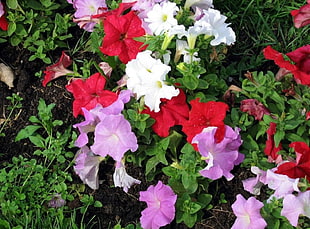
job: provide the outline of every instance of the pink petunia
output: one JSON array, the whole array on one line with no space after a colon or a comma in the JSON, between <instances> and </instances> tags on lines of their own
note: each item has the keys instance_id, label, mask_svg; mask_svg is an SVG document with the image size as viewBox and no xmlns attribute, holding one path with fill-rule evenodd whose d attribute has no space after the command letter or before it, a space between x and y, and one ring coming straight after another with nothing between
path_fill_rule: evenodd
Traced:
<instances>
[{"instance_id":1,"label":"pink petunia","mask_svg":"<svg viewBox=\"0 0 310 229\"><path fill-rule=\"evenodd\" d=\"M234 223L231 229L262 229L266 227L267 225L266 221L263 219L260 213L260 209L264 206L262 202L259 201L253 197L251 197L247 200L240 194L238 194L237 197L236 201L233 203L232 207L233 211L237 218Z\"/></svg>"},{"instance_id":2,"label":"pink petunia","mask_svg":"<svg viewBox=\"0 0 310 229\"><path fill-rule=\"evenodd\" d=\"M177 199L177 195L175 195L172 189L168 186L164 184L159 180L156 186L151 185L146 191L140 192L140 196L139 200L147 203L147 208L142 211L140 219L141 224L144 229L157 229L170 223L171 223L175 216L175 204Z\"/></svg>"},{"instance_id":3,"label":"pink petunia","mask_svg":"<svg viewBox=\"0 0 310 229\"><path fill-rule=\"evenodd\" d=\"M254 116L255 120L262 120L264 114L269 115L270 115L270 113L268 109L261 103L258 100L254 99L246 99L242 101L241 102L240 110L243 112L247 112L250 115Z\"/></svg>"}]
</instances>

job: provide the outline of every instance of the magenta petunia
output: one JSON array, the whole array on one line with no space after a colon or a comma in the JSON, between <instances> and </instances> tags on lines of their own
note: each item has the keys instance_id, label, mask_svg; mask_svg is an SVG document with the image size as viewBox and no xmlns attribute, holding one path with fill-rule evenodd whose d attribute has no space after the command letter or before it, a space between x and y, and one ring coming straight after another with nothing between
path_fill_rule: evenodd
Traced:
<instances>
[{"instance_id":1,"label":"magenta petunia","mask_svg":"<svg viewBox=\"0 0 310 229\"><path fill-rule=\"evenodd\" d=\"M240 194L238 194L237 197L236 201L232 204L232 207L233 211L237 218L234 223L231 229L262 229L266 227L267 225L266 221L263 219L260 213L260 209L264 206L262 202L259 201L253 197L251 197L247 200Z\"/></svg>"},{"instance_id":2,"label":"magenta petunia","mask_svg":"<svg viewBox=\"0 0 310 229\"><path fill-rule=\"evenodd\" d=\"M170 223L174 219L175 215L175 204L177 199L177 195L175 195L172 189L168 186L164 184L159 180L156 186L151 185L146 191L140 192L140 196L139 200L147 203L147 208L142 211L140 219L141 224L144 229L157 229Z\"/></svg>"}]
</instances>

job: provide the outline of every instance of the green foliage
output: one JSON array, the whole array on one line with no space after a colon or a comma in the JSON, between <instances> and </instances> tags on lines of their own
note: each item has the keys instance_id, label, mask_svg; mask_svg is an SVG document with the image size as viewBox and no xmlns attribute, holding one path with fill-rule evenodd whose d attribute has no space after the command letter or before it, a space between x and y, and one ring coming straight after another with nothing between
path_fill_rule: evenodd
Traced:
<instances>
[{"instance_id":1,"label":"green foliage","mask_svg":"<svg viewBox=\"0 0 310 229\"><path fill-rule=\"evenodd\" d=\"M6 2L9 9L7 16L6 16L9 22L8 32L1 31L0 38L2 38L2 42L9 41L14 46L21 45L33 53L29 58L30 61L40 59L49 65L52 61L48 55L49 51L54 50L59 47L63 48L67 47L67 43L65 41L73 36L68 31L69 28L73 26L70 15L57 13L57 11L62 10L67 4L65 0L60 4L53 0L42 0L38 1L34 0L11 0Z\"/></svg>"},{"instance_id":2,"label":"green foliage","mask_svg":"<svg viewBox=\"0 0 310 229\"><path fill-rule=\"evenodd\" d=\"M61 196L61 198L67 201L72 201L74 197L66 183L72 181L71 175L67 169L72 165L71 159L73 155L67 148L71 139L71 127L62 133L55 131L55 128L63 124L58 120L53 120L52 111L54 104L46 105L45 101L41 98L38 108L38 117L33 116L29 119L33 124L26 127L19 132L16 137L16 141L28 138L36 147L40 148L33 153L38 157L30 159L23 156L13 157L12 163L3 164L3 168L0 171L0 205L1 207L0 218L3 219L0 223L7 227L7 225L14 226L36 228L46 225L58 225L59 228L65 228L65 225L77 228L73 220L64 216L64 210L68 211L67 207L62 207L58 209L49 208L48 203L56 194ZM43 222L41 219L48 218Z\"/></svg>"},{"instance_id":3,"label":"green foliage","mask_svg":"<svg viewBox=\"0 0 310 229\"><path fill-rule=\"evenodd\" d=\"M10 101L11 104L5 109L8 111L9 111L9 113L5 119L3 123L1 123L0 133L0 137L4 137L6 135L3 132L7 124L12 120L12 117L16 111L17 110L22 108L22 104L23 98L17 93L18 94L14 93L13 92L12 96L9 96L5 98ZM19 113L18 113L16 114L15 114L15 118L13 118L14 119L18 117Z\"/></svg>"}]
</instances>

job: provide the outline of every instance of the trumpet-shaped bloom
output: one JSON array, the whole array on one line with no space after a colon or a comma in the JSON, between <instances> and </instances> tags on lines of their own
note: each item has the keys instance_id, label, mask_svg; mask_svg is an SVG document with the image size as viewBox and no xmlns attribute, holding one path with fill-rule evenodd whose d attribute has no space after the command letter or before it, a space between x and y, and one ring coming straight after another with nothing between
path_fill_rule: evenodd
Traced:
<instances>
[{"instance_id":1,"label":"trumpet-shaped bloom","mask_svg":"<svg viewBox=\"0 0 310 229\"><path fill-rule=\"evenodd\" d=\"M203 29L203 33L210 36L214 36L214 39L209 43L213 46L216 46L222 43L229 45L233 44L236 40L236 36L234 32L225 21L228 18L225 16L220 14L220 11L209 8L210 9L204 10L203 9L203 14L204 14L201 19L195 22L195 26L201 27Z\"/></svg>"},{"instance_id":2,"label":"trumpet-shaped bloom","mask_svg":"<svg viewBox=\"0 0 310 229\"><path fill-rule=\"evenodd\" d=\"M165 99L161 99L160 110L159 112L150 111L150 110L151 109L147 108L141 113L144 113L149 114L151 118L155 119L155 123L152 126L153 131L157 134L162 137L166 137L169 135L169 131L170 127L172 127L176 125L182 125L180 124L188 119L189 112L189 108L186 102L186 96L183 90L179 89L180 91L179 95L171 98L170 100Z\"/></svg>"},{"instance_id":3,"label":"trumpet-shaped bloom","mask_svg":"<svg viewBox=\"0 0 310 229\"><path fill-rule=\"evenodd\" d=\"M139 52L144 50L147 46L143 46L143 42L136 41L134 38L140 37L145 35L145 31L142 27L142 22L140 18L131 10L130 12L124 15L117 15L113 14L106 17L104 21L104 29L105 35L103 39L102 45L99 50L104 54L111 56L118 56L121 61L126 64L129 61L135 58Z\"/></svg>"},{"instance_id":4,"label":"trumpet-shaped bloom","mask_svg":"<svg viewBox=\"0 0 310 229\"><path fill-rule=\"evenodd\" d=\"M269 199L273 198L271 197L275 197L278 199L284 197L288 194L290 194L294 192L294 191L299 192L298 184L299 182L299 178L295 179L290 178L286 175L279 174L275 173L271 170L267 170L266 177L266 184L267 182L269 188L276 191L273 194Z\"/></svg>"},{"instance_id":5,"label":"trumpet-shaped bloom","mask_svg":"<svg viewBox=\"0 0 310 229\"><path fill-rule=\"evenodd\" d=\"M296 161L292 162L285 162L280 165L277 169L276 173L282 174L286 175L291 178L307 178L309 182L310 180L310 149L308 145L306 143L302 142L294 142L289 145L289 146L293 148L294 148L296 155Z\"/></svg>"},{"instance_id":6,"label":"trumpet-shaped bloom","mask_svg":"<svg viewBox=\"0 0 310 229\"><path fill-rule=\"evenodd\" d=\"M266 171L262 170L255 166L251 166L251 172L256 175L256 177L250 178L247 179L242 181L244 189L252 194L256 195L260 195L260 190L263 185L266 184Z\"/></svg>"},{"instance_id":7,"label":"trumpet-shaped bloom","mask_svg":"<svg viewBox=\"0 0 310 229\"><path fill-rule=\"evenodd\" d=\"M211 126L218 127L216 135L216 141L219 142L222 140L225 134L225 128L223 120L225 119L226 113L228 109L228 105L224 103L220 102L208 101L210 102L204 103L199 101L199 98L195 99L190 102L191 108L189 115L189 120L182 123L183 127L182 130L187 136L187 142L191 143L194 136L198 134L205 128Z\"/></svg>"},{"instance_id":8,"label":"trumpet-shaped bloom","mask_svg":"<svg viewBox=\"0 0 310 229\"><path fill-rule=\"evenodd\" d=\"M142 215L140 219L141 224L144 229L157 229L170 223L174 219L175 215L175 204L177 199L177 195L175 195L173 191L169 186L165 185L160 181L159 181L156 186L151 185L146 191L140 192L140 196L139 200L147 202L147 208L141 212Z\"/></svg>"},{"instance_id":9,"label":"trumpet-shaped bloom","mask_svg":"<svg viewBox=\"0 0 310 229\"><path fill-rule=\"evenodd\" d=\"M117 99L118 95L113 92L108 90L104 90L105 84L106 84L106 80L100 73L96 73L91 76L85 80L79 79L72 82L66 86L66 89L73 94L74 98L73 107L73 114L76 118L79 114L83 115L82 107L86 108L88 111L95 107L98 103L105 107L111 105Z\"/></svg>"},{"instance_id":10,"label":"trumpet-shaped bloom","mask_svg":"<svg viewBox=\"0 0 310 229\"><path fill-rule=\"evenodd\" d=\"M107 6L105 0L75 0L73 3L73 7L75 8L76 12L74 13L74 17L78 19L89 16L96 15L103 12L107 10ZM92 32L96 22L90 22L85 24L81 27L87 31Z\"/></svg>"},{"instance_id":11,"label":"trumpet-shaped bloom","mask_svg":"<svg viewBox=\"0 0 310 229\"><path fill-rule=\"evenodd\" d=\"M233 130L230 126L226 126L226 129L224 139L220 142L216 144L215 135L218 127L210 127L206 128L200 133L196 135L193 139L193 143L196 143L198 145L198 149L200 153L208 164L207 167L200 171L201 175L210 179L215 180L221 178L223 175L227 180L231 180L234 176L229 172L235 167L233 166L239 164L244 160L244 155L239 153L238 149L242 142L238 129Z\"/></svg>"},{"instance_id":12,"label":"trumpet-shaped bloom","mask_svg":"<svg viewBox=\"0 0 310 229\"><path fill-rule=\"evenodd\" d=\"M294 76L295 80L297 83L305 85L310 86L310 57L309 59L310 51L310 45L305 45L291 52L286 54L286 55L291 60L285 60L283 54L271 48L271 46L267 46L263 51L264 55L266 59L272 60L281 68L283 68L291 72ZM294 62L296 64L294 64L290 62Z\"/></svg>"},{"instance_id":13,"label":"trumpet-shaped bloom","mask_svg":"<svg viewBox=\"0 0 310 229\"><path fill-rule=\"evenodd\" d=\"M70 56L66 55L65 52L62 52L62 54L58 62L53 65L46 67L46 69L44 72L44 79L42 83L44 87L51 81L65 75L69 73L73 73L73 71L67 69L67 67L71 65L72 63Z\"/></svg>"},{"instance_id":14,"label":"trumpet-shaped bloom","mask_svg":"<svg viewBox=\"0 0 310 229\"><path fill-rule=\"evenodd\" d=\"M309 24L310 24L310 0L308 0L307 3L307 4L296 10L293 10L292 9L291 14L293 17L294 22L294 26L297 28L300 28Z\"/></svg>"},{"instance_id":15,"label":"trumpet-shaped bloom","mask_svg":"<svg viewBox=\"0 0 310 229\"><path fill-rule=\"evenodd\" d=\"M89 149L87 146L83 146L77 153L77 155L75 159L75 163L74 170L83 182L83 183L88 185L91 188L95 190L99 188L99 180L98 176L99 166L100 162L105 158L103 157L94 155Z\"/></svg>"},{"instance_id":16,"label":"trumpet-shaped bloom","mask_svg":"<svg viewBox=\"0 0 310 229\"><path fill-rule=\"evenodd\" d=\"M305 192L299 192L297 196L290 194L286 195L283 200L283 208L281 212L281 215L286 217L289 221L292 226L297 227L298 221L300 215L303 215L309 218L310 218L310 192L309 190Z\"/></svg>"},{"instance_id":17,"label":"trumpet-shaped bloom","mask_svg":"<svg viewBox=\"0 0 310 229\"><path fill-rule=\"evenodd\" d=\"M124 108L124 104L128 102L130 100L131 92L132 91L126 90L122 90L118 96L117 100L110 105L106 107L102 107L102 105L101 104L97 104L97 106L89 111L87 109L83 108L82 108L84 115L85 119L86 120L82 122L74 125L73 127L78 128L80 133L75 143L76 146L81 147L87 144L88 142L88 138L87 134L90 132L94 132L95 130L96 125L100 122L100 117L108 114L112 114L116 115L121 113Z\"/></svg>"},{"instance_id":18,"label":"trumpet-shaped bloom","mask_svg":"<svg viewBox=\"0 0 310 229\"><path fill-rule=\"evenodd\" d=\"M115 187L122 187L125 192L128 192L128 190L132 185L141 183L142 182L134 178L127 174L124 164L121 162L116 162L116 164L115 171L113 175L113 179Z\"/></svg>"},{"instance_id":19,"label":"trumpet-shaped bloom","mask_svg":"<svg viewBox=\"0 0 310 229\"><path fill-rule=\"evenodd\" d=\"M242 112L246 112L250 115L254 116L255 120L257 120L261 121L263 117L263 115L270 115L270 113L268 109L261 103L258 100L254 99L246 99L241 101L240 109Z\"/></svg>"},{"instance_id":20,"label":"trumpet-shaped bloom","mask_svg":"<svg viewBox=\"0 0 310 229\"><path fill-rule=\"evenodd\" d=\"M174 17L179 9L176 4L177 3L170 2L166 1L168 2L164 2L161 4L155 4L152 9L152 10L147 13L147 17L143 20L148 23L148 28L151 30L153 34L158 35L162 34L167 31L172 27L177 25L177 21Z\"/></svg>"},{"instance_id":21,"label":"trumpet-shaped bloom","mask_svg":"<svg viewBox=\"0 0 310 229\"><path fill-rule=\"evenodd\" d=\"M262 229L266 227L267 225L266 221L263 219L260 213L260 209L264 206L262 202L259 201L253 197L251 197L247 200L240 194L238 194L237 197L236 201L233 203L232 207L233 211L237 218L234 223L231 229Z\"/></svg>"},{"instance_id":22,"label":"trumpet-shaped bloom","mask_svg":"<svg viewBox=\"0 0 310 229\"><path fill-rule=\"evenodd\" d=\"M103 157L108 155L112 157L115 161L120 162L126 152L130 150L133 152L137 150L138 147L136 135L131 131L131 127L129 122L125 119L123 115L120 114L116 115L111 114L109 115L101 115L100 119L101 121L96 125L95 132L94 143L91 147L91 149L94 153Z\"/></svg>"},{"instance_id":23,"label":"trumpet-shaped bloom","mask_svg":"<svg viewBox=\"0 0 310 229\"><path fill-rule=\"evenodd\" d=\"M151 55L151 51L147 50L138 54L136 59L130 61L126 66L126 73L128 77L127 82L127 88L135 94L138 100L142 96L144 96L145 105L147 105L151 111L159 112L160 108L161 98L170 99L174 96L178 96L179 92L180 91L173 86L169 86L165 83L166 75L170 70L170 66L164 64L158 59L154 59Z\"/></svg>"}]
</instances>

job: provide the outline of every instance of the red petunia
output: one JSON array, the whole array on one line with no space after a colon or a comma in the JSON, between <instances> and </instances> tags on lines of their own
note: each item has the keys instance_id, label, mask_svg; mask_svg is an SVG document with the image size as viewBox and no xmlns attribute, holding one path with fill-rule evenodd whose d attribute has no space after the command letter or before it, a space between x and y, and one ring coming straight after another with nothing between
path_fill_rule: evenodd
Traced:
<instances>
[{"instance_id":1,"label":"red petunia","mask_svg":"<svg viewBox=\"0 0 310 229\"><path fill-rule=\"evenodd\" d=\"M3 31L7 31L8 29L8 23L6 18L5 17L5 10L3 5L0 1L0 29L5 30Z\"/></svg>"},{"instance_id":2,"label":"red petunia","mask_svg":"<svg viewBox=\"0 0 310 229\"><path fill-rule=\"evenodd\" d=\"M68 85L66 87L67 90L72 93L74 97L73 108L73 114L76 118L79 114L83 115L83 112L81 108L85 108L89 110L93 109L97 104L101 104L103 107L107 107L117 100L118 96L117 94L113 92L108 90L104 90L105 84L106 84L106 80L100 73L96 73L91 76L86 80L78 79L73 81Z\"/></svg>"},{"instance_id":3,"label":"red petunia","mask_svg":"<svg viewBox=\"0 0 310 229\"><path fill-rule=\"evenodd\" d=\"M295 80L297 83L305 85L310 86L310 45L305 45L289 53L285 54L291 60L285 60L283 54L271 48L271 46L267 46L263 51L264 55L266 59L272 60L281 68L283 68L291 72L294 76ZM296 64L294 64L290 62L294 62Z\"/></svg>"},{"instance_id":4,"label":"red petunia","mask_svg":"<svg viewBox=\"0 0 310 229\"><path fill-rule=\"evenodd\" d=\"M286 175L291 178L302 178L306 177L310 182L310 149L308 145L306 143L302 142L294 142L289 145L289 146L293 148L294 148L296 155L296 161L292 162L286 162L280 165L277 169L276 173Z\"/></svg>"},{"instance_id":5,"label":"red petunia","mask_svg":"<svg viewBox=\"0 0 310 229\"><path fill-rule=\"evenodd\" d=\"M267 131L267 138L266 145L264 151L265 153L268 157L268 161L270 162L274 162L278 163L282 161L282 156L277 153L282 149L282 147L281 143L276 147L274 139L274 136L276 132L276 128L277 124L273 122L270 122L270 126Z\"/></svg>"},{"instance_id":6,"label":"red petunia","mask_svg":"<svg viewBox=\"0 0 310 229\"><path fill-rule=\"evenodd\" d=\"M310 24L310 0L308 0L307 3L307 4L296 10L293 10L292 9L291 14L293 17L294 22L294 26L297 28L300 28L309 24Z\"/></svg>"},{"instance_id":7,"label":"red petunia","mask_svg":"<svg viewBox=\"0 0 310 229\"><path fill-rule=\"evenodd\" d=\"M140 37L145 35L145 31L142 27L142 22L140 18L131 10L130 12L124 15L115 15L115 14L107 16L104 22L104 30L105 34L100 51L104 54L111 56L118 56L121 61L126 64L129 61L135 58L138 53L147 47L142 45L145 43L134 40L134 38Z\"/></svg>"},{"instance_id":8,"label":"red petunia","mask_svg":"<svg viewBox=\"0 0 310 229\"><path fill-rule=\"evenodd\" d=\"M199 101L199 98L191 101L191 109L189 113L189 120L187 120L182 123L183 127L182 130L187 136L187 141L191 144L193 137L200 133L203 129L207 127L212 126L218 127L215 137L218 142L222 141L224 137L225 133L225 129L224 120L226 116L226 112L229 108L228 105L222 102L218 102L210 101L205 103ZM196 143L192 145L196 148Z\"/></svg>"},{"instance_id":9,"label":"red petunia","mask_svg":"<svg viewBox=\"0 0 310 229\"><path fill-rule=\"evenodd\" d=\"M69 73L73 73L74 72L66 68L72 64L72 61L69 56L64 53L66 52L62 52L62 54L58 62L53 65L46 67L46 69L44 72L44 79L42 83L44 87L51 81L61 76L63 76Z\"/></svg>"},{"instance_id":10,"label":"red petunia","mask_svg":"<svg viewBox=\"0 0 310 229\"><path fill-rule=\"evenodd\" d=\"M155 119L155 123L152 126L153 131L161 137L166 137L169 135L169 131L170 127L172 127L176 125L181 125L181 123L187 120L189 115L189 108L186 102L186 96L183 90L179 89L180 93L176 96L172 97L171 100L165 99L161 99L160 110L159 112L150 111L149 107L142 111L142 113L147 114L149 114L151 118Z\"/></svg>"}]
</instances>

